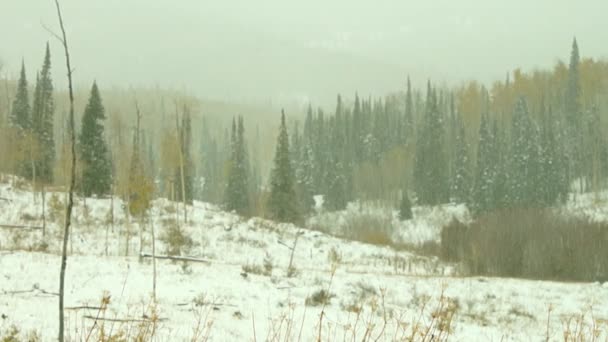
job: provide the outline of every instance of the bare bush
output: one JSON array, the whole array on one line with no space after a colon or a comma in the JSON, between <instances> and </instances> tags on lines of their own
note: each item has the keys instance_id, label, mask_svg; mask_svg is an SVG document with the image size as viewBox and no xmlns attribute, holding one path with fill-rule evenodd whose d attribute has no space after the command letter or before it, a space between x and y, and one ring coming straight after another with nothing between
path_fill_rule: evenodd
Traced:
<instances>
[{"instance_id":1,"label":"bare bush","mask_svg":"<svg viewBox=\"0 0 608 342\"><path fill-rule=\"evenodd\" d=\"M392 245L392 239L393 227L391 218L378 215L374 215L369 213L363 213L356 217L349 217L346 223L345 236L349 239L377 245Z\"/></svg>"},{"instance_id":2,"label":"bare bush","mask_svg":"<svg viewBox=\"0 0 608 342\"><path fill-rule=\"evenodd\" d=\"M484 215L468 226L455 222L442 229L442 258L451 261L462 261L472 274L556 280L595 281L608 281L608 225L595 223L582 218L568 218L546 209L511 209L498 211Z\"/></svg>"}]
</instances>

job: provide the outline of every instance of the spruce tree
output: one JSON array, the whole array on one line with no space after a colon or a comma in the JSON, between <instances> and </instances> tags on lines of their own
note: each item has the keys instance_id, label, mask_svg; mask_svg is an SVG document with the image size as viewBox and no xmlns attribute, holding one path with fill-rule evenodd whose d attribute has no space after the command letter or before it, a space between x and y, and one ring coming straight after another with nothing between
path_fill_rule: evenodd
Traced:
<instances>
[{"instance_id":1,"label":"spruce tree","mask_svg":"<svg viewBox=\"0 0 608 342\"><path fill-rule=\"evenodd\" d=\"M470 149L466 138L465 129L462 120L458 120L458 127L455 138L455 146L456 154L454 162L454 166L453 177L451 183L451 199L457 203L466 203L470 200L471 184L470 161L469 151Z\"/></svg>"},{"instance_id":2,"label":"spruce tree","mask_svg":"<svg viewBox=\"0 0 608 342\"><path fill-rule=\"evenodd\" d=\"M475 177L475 181L472 193L472 209L474 213L478 214L489 211L495 208L493 186L495 180L494 165L492 164L494 157L493 143L494 139L489 121L488 114L484 113L481 119L479 131L479 138L477 154L477 160Z\"/></svg>"},{"instance_id":3,"label":"spruce tree","mask_svg":"<svg viewBox=\"0 0 608 342\"><path fill-rule=\"evenodd\" d=\"M298 221L299 217L297 209L297 200L294 185L295 185L294 176L289 155L289 139L286 125L284 112L282 110L281 123L274 160L274 166L271 173L270 182L270 196L268 200L269 217L280 222L290 222L294 223Z\"/></svg>"},{"instance_id":4,"label":"spruce tree","mask_svg":"<svg viewBox=\"0 0 608 342\"><path fill-rule=\"evenodd\" d=\"M43 66L36 83L32 111L32 123L33 133L40 147L40 152L36 162L36 171L39 178L46 182L51 182L53 178L53 169L55 158L55 148L53 127L55 106L53 95L53 86L51 74L51 59L49 46L47 42Z\"/></svg>"},{"instance_id":5,"label":"spruce tree","mask_svg":"<svg viewBox=\"0 0 608 342\"><path fill-rule=\"evenodd\" d=\"M31 111L29 99L27 78L24 61L22 62L22 66L18 83L16 96L13 102L11 112L9 123L10 123L11 127L15 128L21 137L23 137L31 127Z\"/></svg>"},{"instance_id":6,"label":"spruce tree","mask_svg":"<svg viewBox=\"0 0 608 342\"><path fill-rule=\"evenodd\" d=\"M80 188L81 192L86 196L96 195L100 196L108 194L111 190L112 178L112 167L110 162L108 148L104 136L104 128L105 112L97 84L94 81L91 91L89 99L82 118L81 132L79 138L79 148L82 173L81 175Z\"/></svg>"},{"instance_id":7,"label":"spruce tree","mask_svg":"<svg viewBox=\"0 0 608 342\"><path fill-rule=\"evenodd\" d=\"M541 122L542 126L541 137L541 157L542 177L540 177L538 186L542 196L542 200L545 205L551 205L555 203L561 194L562 171L563 173L565 165L561 164L559 143L555 133L555 124L551 106L546 110L544 103L541 108Z\"/></svg>"},{"instance_id":8,"label":"spruce tree","mask_svg":"<svg viewBox=\"0 0 608 342\"><path fill-rule=\"evenodd\" d=\"M413 215L412 210L412 205L408 194L406 189L402 190L402 191L399 209L399 218L402 220L407 220L412 219Z\"/></svg>"},{"instance_id":9,"label":"spruce tree","mask_svg":"<svg viewBox=\"0 0 608 342\"><path fill-rule=\"evenodd\" d=\"M536 123L531 120L528 109L527 102L524 98L520 98L516 105L512 119L511 140L511 157L509 170L508 199L509 204L514 207L529 206L538 202L537 186L538 174L540 168L538 135L539 133Z\"/></svg>"},{"instance_id":10,"label":"spruce tree","mask_svg":"<svg viewBox=\"0 0 608 342\"><path fill-rule=\"evenodd\" d=\"M248 176L248 166L244 135L244 128L243 117L238 117L238 128L234 118L232 125L232 153L228 173L228 182L225 194L225 208L230 211L234 210L241 215L250 215Z\"/></svg>"},{"instance_id":11,"label":"spruce tree","mask_svg":"<svg viewBox=\"0 0 608 342\"><path fill-rule=\"evenodd\" d=\"M437 205L442 203L446 203L449 199L449 187L447 158L444 143L444 130L442 116L439 110L436 93L432 88L429 81L427 93L426 111L421 130L417 137L414 170L414 180L415 190L420 204L429 205Z\"/></svg>"},{"instance_id":12,"label":"spruce tree","mask_svg":"<svg viewBox=\"0 0 608 342\"><path fill-rule=\"evenodd\" d=\"M414 108L412 92L411 83L408 75L407 84L407 88L405 102L405 110L403 124L404 125L403 130L405 135L404 139L404 143L408 143L414 141Z\"/></svg>"},{"instance_id":13,"label":"spruce tree","mask_svg":"<svg viewBox=\"0 0 608 342\"><path fill-rule=\"evenodd\" d=\"M305 141L300 148L299 153L298 163L295 168L296 177L299 202L300 206L300 212L306 214L313 208L314 202L313 196L315 195L314 182L314 158L312 144L309 142Z\"/></svg>"},{"instance_id":14,"label":"spruce tree","mask_svg":"<svg viewBox=\"0 0 608 342\"><path fill-rule=\"evenodd\" d=\"M571 177L579 177L580 181L580 190L584 192L583 185L583 166L582 147L583 149L582 115L580 73L580 55L577 40L574 38L571 51L567 84L565 94L565 107L566 121L568 130L567 135L568 140L567 143L568 150L567 151L570 161L569 169L572 172Z\"/></svg>"}]
</instances>

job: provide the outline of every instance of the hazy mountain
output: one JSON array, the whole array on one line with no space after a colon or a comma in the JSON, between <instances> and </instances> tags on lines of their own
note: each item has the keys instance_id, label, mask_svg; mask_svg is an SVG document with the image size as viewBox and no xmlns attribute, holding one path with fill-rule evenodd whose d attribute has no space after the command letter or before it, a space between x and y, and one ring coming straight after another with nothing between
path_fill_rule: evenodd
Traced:
<instances>
[{"instance_id":1,"label":"hazy mountain","mask_svg":"<svg viewBox=\"0 0 608 342\"><path fill-rule=\"evenodd\" d=\"M310 99L325 102L333 100L336 93L382 93L402 86L408 73L418 84L430 77L435 80L452 82L472 78L488 81L503 77L507 70L519 67L547 66L557 59L567 57L572 36L577 35L583 55L599 57L608 55L608 35L602 15L607 7L602 0L584 0L575 4L565 1L528 1L490 2L478 0L451 1L441 0L414 3L393 0L379 1L312 0L304 2L270 0L254 1L238 0L215 2L188 0L173 1L123 0L87 1L63 0L72 48L77 81L89 83L94 77L106 85L125 85L158 84L186 89L204 97L261 102ZM0 27L0 58L11 73L16 74L22 55L31 69L41 63L44 42L54 38L42 28L41 22L56 30L53 0L2 0ZM57 57L60 52L56 43L52 50Z\"/></svg>"}]
</instances>

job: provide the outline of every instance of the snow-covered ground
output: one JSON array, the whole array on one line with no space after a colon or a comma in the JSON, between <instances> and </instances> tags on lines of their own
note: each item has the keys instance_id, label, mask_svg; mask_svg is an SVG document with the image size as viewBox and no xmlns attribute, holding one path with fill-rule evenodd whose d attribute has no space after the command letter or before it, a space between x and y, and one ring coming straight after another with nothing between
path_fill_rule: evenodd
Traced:
<instances>
[{"instance_id":1,"label":"snow-covered ground","mask_svg":"<svg viewBox=\"0 0 608 342\"><path fill-rule=\"evenodd\" d=\"M450 339L458 341L544 340L548 329L552 340L562 340L565 320L585 312L588 324L594 319L602 325L608 317L608 289L596 283L566 283L457 276L452 267L435 259L389 248L342 240L323 233L275 223L257 218L244 221L211 205L197 202L188 208L188 222L184 224L182 207L165 200L156 200L142 235L144 253L151 253L151 226L155 228L157 254L164 254L167 247L162 236L178 221L181 230L193 239L193 246L184 254L205 261L187 263L162 260L157 261L157 310L160 321L155 340L162 341L192 340L198 317L202 317L211 341L312 341L321 333L323 340L352 340L353 331L357 331L357 341L362 340L367 329L372 341L383 332L382 342L395 340L416 323L429 325L443 292L446 311L454 312ZM66 284L67 332L74 340L83 340L98 315L103 318L141 318L151 313L153 266L149 258L139 260L140 234L138 222L126 218L120 199L114 201L114 231L110 224L111 201L94 199L78 199L75 208L75 222L70 242ZM46 237L38 230L0 229L0 336L15 323L22 331L37 330L44 341L57 339L57 292L59 281L61 229L61 204L64 194L46 193L48 212ZM41 200L34 201L31 191L16 189L6 182L0 184L0 224L40 226ZM466 215L461 207L431 209L416 208L414 220L399 225L399 236L414 243L435 239L438 225L454 216ZM306 306L306 299L321 290L328 290L332 297L326 306ZM106 311L72 308L99 305L103 296L111 296ZM293 244L298 235L293 261L296 272L290 278L287 273ZM364 307L359 317L355 312L358 306ZM119 331L121 323L113 323L112 328ZM127 230L132 237L127 245Z\"/></svg>"},{"instance_id":2,"label":"snow-covered ground","mask_svg":"<svg viewBox=\"0 0 608 342\"><path fill-rule=\"evenodd\" d=\"M406 244L418 247L426 242L440 242L441 228L455 219L465 223L471 220L468 210L464 204L448 204L434 207L420 206L412 208L413 218L409 220L399 220L398 211L387 208L381 205L356 202L350 202L345 210L334 212L324 212L318 213L310 218L307 223L311 228L316 228L336 236L349 235L344 231L348 229L347 219L363 215L381 218L388 218L387 222L392 228L391 240L396 244Z\"/></svg>"}]
</instances>

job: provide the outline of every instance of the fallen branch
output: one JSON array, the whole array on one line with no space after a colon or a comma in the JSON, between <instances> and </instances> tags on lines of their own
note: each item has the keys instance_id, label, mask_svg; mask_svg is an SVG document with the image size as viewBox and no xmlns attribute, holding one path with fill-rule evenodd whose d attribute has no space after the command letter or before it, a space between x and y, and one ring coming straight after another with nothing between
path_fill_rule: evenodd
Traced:
<instances>
[{"instance_id":1,"label":"fallen branch","mask_svg":"<svg viewBox=\"0 0 608 342\"><path fill-rule=\"evenodd\" d=\"M166 321L169 319L165 318L154 318L156 319L144 318L139 319L137 318L123 318L125 319L117 318L106 318L96 317L88 315L81 316L86 319L90 319L98 321L116 322L121 323L146 323L158 321Z\"/></svg>"},{"instance_id":2,"label":"fallen branch","mask_svg":"<svg viewBox=\"0 0 608 342\"><path fill-rule=\"evenodd\" d=\"M76 306L74 307L65 307L65 310L75 310L73 311L80 310L96 310L98 311L102 309L101 307L89 306Z\"/></svg>"},{"instance_id":3,"label":"fallen branch","mask_svg":"<svg viewBox=\"0 0 608 342\"><path fill-rule=\"evenodd\" d=\"M26 290L21 290L9 291L3 290L2 293L3 294L13 295L18 294L30 293L39 292L43 294L55 296L59 296L59 293L50 292L42 289L36 288L32 288L34 289Z\"/></svg>"},{"instance_id":4,"label":"fallen branch","mask_svg":"<svg viewBox=\"0 0 608 342\"><path fill-rule=\"evenodd\" d=\"M208 265L212 263L212 261L211 260L195 258L193 257L171 256L167 255L157 255L153 256L153 255L145 253L141 253L139 257L146 258L151 258L169 260L179 261L194 262L203 263Z\"/></svg>"},{"instance_id":5,"label":"fallen branch","mask_svg":"<svg viewBox=\"0 0 608 342\"><path fill-rule=\"evenodd\" d=\"M196 306L213 306L220 307L218 306L234 307L238 307L238 306L233 304L227 303L218 303L204 302L200 304L192 302L187 302L185 303L177 303L174 305L179 306L186 306L194 304Z\"/></svg>"},{"instance_id":6,"label":"fallen branch","mask_svg":"<svg viewBox=\"0 0 608 342\"><path fill-rule=\"evenodd\" d=\"M8 202L11 202L11 200L7 198L1 197L0 196L0 200Z\"/></svg>"},{"instance_id":7,"label":"fallen branch","mask_svg":"<svg viewBox=\"0 0 608 342\"><path fill-rule=\"evenodd\" d=\"M16 225L0 224L0 228L9 229L15 229L34 230L42 230L43 228L44 227L34 226Z\"/></svg>"}]
</instances>

